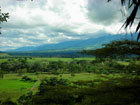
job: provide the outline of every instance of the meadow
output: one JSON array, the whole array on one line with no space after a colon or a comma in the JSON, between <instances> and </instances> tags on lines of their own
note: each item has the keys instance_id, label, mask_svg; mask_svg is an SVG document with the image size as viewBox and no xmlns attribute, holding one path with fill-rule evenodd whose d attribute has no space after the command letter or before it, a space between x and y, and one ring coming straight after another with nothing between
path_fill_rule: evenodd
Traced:
<instances>
[{"instance_id":1,"label":"meadow","mask_svg":"<svg viewBox=\"0 0 140 105\"><path fill-rule=\"evenodd\" d=\"M120 74L112 74L108 75L102 74L86 73L75 73L75 75L73 76L70 74L65 74L55 75L51 74L41 73L37 75L34 73L24 73L24 74L20 76L19 77L18 73L13 73L15 74L5 74L3 79L0 79L0 99L4 100L5 99L9 98L13 100L14 101L16 101L20 96L29 92L30 92L35 83L35 82L22 81L22 76L27 76L35 80L41 79L39 80L41 80L45 78L47 78L56 77L60 79L61 78L66 79L72 82L77 81L96 81L96 84L101 83L99 82L106 81L112 79L118 79L123 77L127 77L131 78L133 77L132 75ZM32 92L36 92L38 89L39 84L40 86L40 81L36 81L39 83L37 83L32 91Z\"/></svg>"},{"instance_id":2,"label":"meadow","mask_svg":"<svg viewBox=\"0 0 140 105\"><path fill-rule=\"evenodd\" d=\"M23 99L29 96L27 94L32 92L35 95L32 97L41 97L37 95L39 91L40 92L43 86L51 92L50 94L55 94L52 88L61 88L61 84L60 86L59 83L65 84L65 81L68 81L68 85L64 86L64 90L64 91L68 91L65 88L70 88L71 93L69 94L77 94L78 91L78 97L81 97L80 94L86 95L91 93L93 94L92 97L96 97L100 98L95 93L99 91L99 93L101 95L100 91L107 91L105 92L112 91L106 94L111 94L115 93L114 92L119 90L118 96L119 94L120 99L122 99L122 97L121 97L123 89L125 89L126 93L123 93L128 101L131 96L136 94L132 92L131 91L129 95L127 92L131 90L132 91L140 91L132 89L135 87L139 87L139 81L139 77L137 73L139 62L137 61L132 60L128 61L124 60L125 61L117 60L112 60L98 61L97 59L93 58L41 58L37 57L35 58L15 58L11 59L5 58L7 59L0 59L0 66L3 71L5 71L2 78L0 78L0 100L2 101L7 99L8 98L13 101L19 104L19 99L21 100L20 103L21 105L22 103L28 101ZM44 82L42 81L47 81L49 84L49 80L53 80L51 82L59 85L57 87L53 86L49 85L51 86L52 89L49 89L50 87L45 87L46 85L40 85ZM83 99L87 103L88 103L87 98ZM87 95L88 99L93 100L89 98L91 97L91 96ZM61 90L60 92L57 98L58 98L61 92L63 93ZM111 98L110 95L108 95L107 98ZM24 105L30 105L30 103ZM74 91L73 89L78 89ZM115 95L114 97L119 97ZM84 93L81 91L85 91ZM100 99L103 100L104 102L104 99ZM126 97L129 96L129 98ZM133 68L133 73L132 71Z\"/></svg>"},{"instance_id":3,"label":"meadow","mask_svg":"<svg viewBox=\"0 0 140 105\"><path fill-rule=\"evenodd\" d=\"M28 60L28 62L36 62L36 61L40 62L41 60L41 62L46 61L59 61L70 62L74 60L89 60L87 61L95 60L95 58L54 58L56 57L51 58L47 58L43 57L43 58L38 57L34 57L34 58Z\"/></svg>"},{"instance_id":4,"label":"meadow","mask_svg":"<svg viewBox=\"0 0 140 105\"><path fill-rule=\"evenodd\" d=\"M22 76L25 75L33 79L36 79L37 81L38 77L39 76L34 73L25 73L21 75L18 74L20 73L7 73L9 74L4 74L4 77L1 79L0 77L0 99L3 100L9 98L10 98L15 101L22 95L27 93L31 91L31 89L35 83L33 82L28 82L22 81ZM95 58L45 58L35 57L31 59L29 59L26 61L30 63L33 62L44 62L49 61L47 62L54 61L59 61L70 62L74 60L90 60L90 61L94 59ZM89 77L92 77L92 75L76 74L78 76L73 77L72 78L70 74L62 74L62 77L66 79L73 80L91 80L93 79ZM38 74L40 75L39 77L42 79L46 77L56 77L56 75L50 74L52 75L48 74L50 75L43 73L42 74ZM0 59L0 63L2 63L8 61L8 58L4 58L6 59ZM38 87L36 86L39 86L40 82L35 86L34 91L36 91ZM17 60L16 58L15 60Z\"/></svg>"}]
</instances>

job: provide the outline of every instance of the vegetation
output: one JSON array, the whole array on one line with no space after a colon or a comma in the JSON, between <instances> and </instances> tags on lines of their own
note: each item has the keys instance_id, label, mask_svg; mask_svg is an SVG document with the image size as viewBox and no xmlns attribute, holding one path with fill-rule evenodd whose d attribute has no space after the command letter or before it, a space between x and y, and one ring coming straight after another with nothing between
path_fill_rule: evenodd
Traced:
<instances>
[{"instance_id":1,"label":"vegetation","mask_svg":"<svg viewBox=\"0 0 140 105\"><path fill-rule=\"evenodd\" d=\"M100 81L98 85L96 84L95 80L93 81L81 81L73 82L70 84L67 83L68 81L64 79L51 78L48 80L42 80L42 82L39 88L39 90L35 95L31 95L31 94L25 96L25 95L20 97L19 100L20 104L27 105L46 105L46 104L50 105L54 104L52 105L83 105L87 104L89 105L93 105L93 103L96 105L124 105L139 104L140 100L139 102L140 95L136 92L139 92L140 90L137 88L135 87L139 86L139 84L135 85L131 79L121 78L115 79L115 82L111 80L102 80L104 81L98 80ZM117 79L120 79L124 81L125 82L122 82L119 80ZM135 90L132 88L136 88ZM126 82L128 82L128 83L124 83Z\"/></svg>"},{"instance_id":2,"label":"vegetation","mask_svg":"<svg viewBox=\"0 0 140 105\"><path fill-rule=\"evenodd\" d=\"M132 10L129 15L130 16L127 16L125 21L122 27L126 28L125 29L129 28L130 31L131 26L135 24L134 23L135 21L137 25L136 30L136 34L138 31L137 42L139 40L140 36L140 17L136 17L139 16L137 14L139 13L140 1L140 0L120 0L122 5L123 6L127 6L127 10L128 9ZM111 0L108 0L109 3Z\"/></svg>"},{"instance_id":3,"label":"vegetation","mask_svg":"<svg viewBox=\"0 0 140 105\"><path fill-rule=\"evenodd\" d=\"M104 44L104 47L94 50L84 50L82 53L90 54L96 56L98 58L119 58L117 57L121 58L125 58L128 57L126 58L135 57L139 57L140 53L140 42L135 41L131 40L120 40L116 41L112 41L112 42L108 44Z\"/></svg>"},{"instance_id":4,"label":"vegetation","mask_svg":"<svg viewBox=\"0 0 140 105\"><path fill-rule=\"evenodd\" d=\"M121 59L116 60L108 58L102 60L96 59L92 60L88 58L87 61L85 58L73 59L65 58L59 62L58 58L50 58L46 60L48 58L31 58L33 59L27 58L11 58L5 60L1 59L0 67L4 74L3 78L0 79L0 95L1 105L6 102L13 103L10 105L14 105L18 104L23 105L46 105L46 103L49 105L86 105L84 104L93 105L94 102L97 105L123 105L140 104L139 99L140 97L138 93L139 91L139 72L140 62L135 59L127 59L119 60Z\"/></svg>"},{"instance_id":5,"label":"vegetation","mask_svg":"<svg viewBox=\"0 0 140 105\"><path fill-rule=\"evenodd\" d=\"M140 94L139 96L140 89L140 63L138 60L140 53L140 46L139 42L126 40L124 41L114 41L111 43L106 45L102 48L90 51L82 51L87 54L92 54L96 56L96 59L92 60L87 60L83 59L81 60L76 59L64 60L51 61L45 60L33 60L32 58L22 57L13 58L7 57L6 60L1 59L0 64L0 105L18 105L16 104L25 105L85 105L140 105ZM128 7L133 9L131 13L127 18L124 24L125 30L129 26L131 27L135 20L137 15L138 9L140 5L140 0L128 0ZM8 13L2 13L0 8L0 24L5 21L7 21ZM140 28L140 23L138 23L136 30L138 33L137 41L140 37L140 32L138 32ZM122 5L127 4L126 0L121 0ZM132 55L132 57L129 56Z\"/></svg>"},{"instance_id":6,"label":"vegetation","mask_svg":"<svg viewBox=\"0 0 140 105\"><path fill-rule=\"evenodd\" d=\"M0 67L4 74L5 73L18 73L18 75L22 75L25 73L33 73L44 72L53 74L57 75L67 73L71 73L69 74L76 73L86 73L84 72L91 73L101 73L105 74L114 73L131 73L135 71L135 73L137 73L139 68L139 63L135 62L134 60L128 59L128 61L123 61L123 59L121 64L121 60L115 60L110 58L98 59L98 58L95 60L89 60L67 59L63 61L56 61L56 58L55 61L50 60L49 62L48 60L36 61L40 59L38 59L34 61L27 58L20 58L18 59L7 59L7 61L3 61L0 65ZM132 66L133 70L129 70ZM126 66L125 64L126 62L127 64ZM136 65L136 67L133 66ZM70 61L65 61L68 60ZM122 64L123 62L124 64Z\"/></svg>"}]
</instances>

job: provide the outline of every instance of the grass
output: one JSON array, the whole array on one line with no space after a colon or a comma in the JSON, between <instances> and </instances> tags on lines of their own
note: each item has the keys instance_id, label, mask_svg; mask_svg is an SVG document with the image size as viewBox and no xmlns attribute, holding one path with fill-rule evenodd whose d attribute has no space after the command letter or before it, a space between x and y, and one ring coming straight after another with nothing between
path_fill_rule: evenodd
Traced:
<instances>
[{"instance_id":1,"label":"grass","mask_svg":"<svg viewBox=\"0 0 140 105\"><path fill-rule=\"evenodd\" d=\"M8 60L7 58L3 59L0 59L0 63L2 63Z\"/></svg>"},{"instance_id":2,"label":"grass","mask_svg":"<svg viewBox=\"0 0 140 105\"><path fill-rule=\"evenodd\" d=\"M96 59L91 57L89 58L58 58L54 57L52 58L48 58L42 57L44 58L38 57L34 57L31 59L27 59L27 62L30 62L28 63L33 62L44 62L49 61L47 62L52 61L62 61L69 62L75 60L86 60L91 61ZM7 58L3 58L5 59L0 59L0 63L2 63L8 60ZM15 58L15 60L16 60L16 59Z\"/></svg>"},{"instance_id":3,"label":"grass","mask_svg":"<svg viewBox=\"0 0 140 105\"><path fill-rule=\"evenodd\" d=\"M37 82L36 84L33 82L29 82L21 81L22 76L18 76L18 74L14 73L16 74L5 74L3 79L0 79L0 99L2 100L7 98L11 98L14 101L16 101L20 96L29 92L30 92L31 89L34 84L35 84L35 87L33 91L34 92L36 92L38 88L39 84L40 86L40 81ZM75 76L71 76L71 74L61 74L57 76L58 75L48 74L44 73L36 75L35 73L27 73L23 74L33 79L39 80L38 79L39 78L40 80L46 77L48 78L52 77L56 77L60 78L67 79L70 81L75 81L82 80L86 81L91 80L96 81L98 85L98 82L105 81L111 79L120 78L125 76L127 77L131 77L131 75L121 74L113 74L107 75L103 74L85 73L75 73Z\"/></svg>"},{"instance_id":4,"label":"grass","mask_svg":"<svg viewBox=\"0 0 140 105\"><path fill-rule=\"evenodd\" d=\"M27 93L28 92L29 92L34 83L32 82L27 82L21 81L21 79L17 76L15 75L17 74L6 74L3 79L0 79L0 98L1 100L5 99L10 98L15 101L16 100L20 97L18 96L20 96Z\"/></svg>"},{"instance_id":5,"label":"grass","mask_svg":"<svg viewBox=\"0 0 140 105\"><path fill-rule=\"evenodd\" d=\"M28 62L29 62L42 61L40 62L45 61L67 61L80 60L91 60L89 61L96 59L94 58L31 58L33 59L29 59Z\"/></svg>"},{"instance_id":6,"label":"grass","mask_svg":"<svg viewBox=\"0 0 140 105\"><path fill-rule=\"evenodd\" d=\"M125 66L129 65L129 62L122 61L118 61L118 63L122 65L127 65Z\"/></svg>"}]
</instances>

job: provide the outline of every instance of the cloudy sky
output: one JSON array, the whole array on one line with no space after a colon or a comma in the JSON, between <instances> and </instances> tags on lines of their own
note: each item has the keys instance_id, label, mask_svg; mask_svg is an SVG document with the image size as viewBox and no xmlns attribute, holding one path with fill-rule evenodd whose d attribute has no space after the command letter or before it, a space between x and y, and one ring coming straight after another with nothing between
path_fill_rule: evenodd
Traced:
<instances>
[{"instance_id":1,"label":"cloudy sky","mask_svg":"<svg viewBox=\"0 0 140 105\"><path fill-rule=\"evenodd\" d=\"M121 13L120 10L123 9L120 4L120 0L112 0L112 2L107 4L107 0L33 0L35 1L27 0L0 0L0 5L2 9L2 12L9 12L10 16L10 17L7 22L1 24L2 30L2 34L0 37L0 51L4 50L16 48L24 46L34 46L49 43L58 43L63 41L79 39L85 39L93 37L97 37L106 33L107 34L117 34L123 22L122 20L123 18Z\"/></svg>"}]
</instances>

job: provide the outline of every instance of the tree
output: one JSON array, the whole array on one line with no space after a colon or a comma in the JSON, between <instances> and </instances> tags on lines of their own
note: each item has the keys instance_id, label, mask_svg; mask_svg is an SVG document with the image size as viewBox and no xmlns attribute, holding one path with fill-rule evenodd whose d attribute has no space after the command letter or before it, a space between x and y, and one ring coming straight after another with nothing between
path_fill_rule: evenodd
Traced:
<instances>
[{"instance_id":1,"label":"tree","mask_svg":"<svg viewBox=\"0 0 140 105\"><path fill-rule=\"evenodd\" d=\"M96 56L98 58L107 58L107 57L111 58L115 58L119 56L119 57L123 57L132 55L135 56L133 55L138 56L140 56L140 42L128 40L123 40L119 41L112 41L112 42L108 44L104 44L104 46L105 47L94 50L85 50L81 53L83 53Z\"/></svg>"},{"instance_id":2,"label":"tree","mask_svg":"<svg viewBox=\"0 0 140 105\"><path fill-rule=\"evenodd\" d=\"M9 17L9 13L2 13L1 10L1 6L0 8L0 24L3 22L7 22L7 20ZM1 31L0 33L1 35ZM1 27L0 26L0 28L1 28Z\"/></svg>"},{"instance_id":3,"label":"tree","mask_svg":"<svg viewBox=\"0 0 140 105\"><path fill-rule=\"evenodd\" d=\"M123 25L121 26L124 27L126 30L129 26L130 29L133 24L134 26L134 21L136 21L137 19L138 23L136 29L136 34L138 31L137 42L140 38L140 17L136 17L140 7L140 0L121 0L121 2L122 6L126 5L127 6L128 9L132 9L132 11L128 17L126 19ZM108 0L109 3L111 0ZM127 5L125 4L129 4Z\"/></svg>"}]
</instances>

